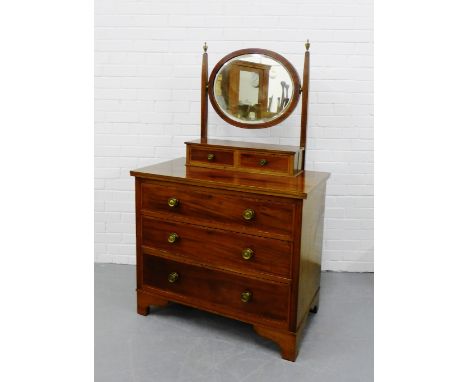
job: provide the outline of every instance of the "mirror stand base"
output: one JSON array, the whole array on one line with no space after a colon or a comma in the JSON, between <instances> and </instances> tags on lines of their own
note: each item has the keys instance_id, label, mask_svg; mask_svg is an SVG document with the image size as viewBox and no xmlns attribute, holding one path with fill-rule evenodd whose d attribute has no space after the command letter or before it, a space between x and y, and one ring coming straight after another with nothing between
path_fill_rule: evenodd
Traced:
<instances>
[{"instance_id":1,"label":"mirror stand base","mask_svg":"<svg viewBox=\"0 0 468 382\"><path fill-rule=\"evenodd\" d=\"M280 176L287 176L294 177L302 173L302 164L304 149L299 147L278 145L263 144L211 139L186 142L186 166L218 169L258 174Z\"/></svg>"}]
</instances>

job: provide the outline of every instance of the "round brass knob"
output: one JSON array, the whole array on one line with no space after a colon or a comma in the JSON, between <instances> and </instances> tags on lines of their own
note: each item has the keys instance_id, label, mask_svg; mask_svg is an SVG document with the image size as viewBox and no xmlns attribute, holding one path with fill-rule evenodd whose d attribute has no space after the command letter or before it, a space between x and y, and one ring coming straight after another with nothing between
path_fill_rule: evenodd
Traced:
<instances>
[{"instance_id":1,"label":"round brass knob","mask_svg":"<svg viewBox=\"0 0 468 382\"><path fill-rule=\"evenodd\" d=\"M215 159L215 155L213 153L209 153L207 157L207 158L209 161L213 161Z\"/></svg>"},{"instance_id":2,"label":"round brass knob","mask_svg":"<svg viewBox=\"0 0 468 382\"><path fill-rule=\"evenodd\" d=\"M262 159L259 161L259 165L261 166L265 166L268 162L266 159Z\"/></svg>"},{"instance_id":3,"label":"round brass knob","mask_svg":"<svg viewBox=\"0 0 468 382\"><path fill-rule=\"evenodd\" d=\"M248 291L245 291L240 294L240 298L242 302L246 303L250 301L251 301L252 297L252 292Z\"/></svg>"},{"instance_id":4,"label":"round brass knob","mask_svg":"<svg viewBox=\"0 0 468 382\"><path fill-rule=\"evenodd\" d=\"M179 239L179 235L176 233L170 233L167 240L168 240L169 243L174 243Z\"/></svg>"},{"instance_id":5,"label":"round brass knob","mask_svg":"<svg viewBox=\"0 0 468 382\"><path fill-rule=\"evenodd\" d=\"M179 274L176 272L171 272L168 276L168 281L171 283L175 283L179 278Z\"/></svg>"},{"instance_id":6,"label":"round brass knob","mask_svg":"<svg viewBox=\"0 0 468 382\"><path fill-rule=\"evenodd\" d=\"M172 208L178 206L179 204L179 200L177 198L171 197L173 198L168 199L168 206Z\"/></svg>"},{"instance_id":7,"label":"round brass knob","mask_svg":"<svg viewBox=\"0 0 468 382\"><path fill-rule=\"evenodd\" d=\"M254 218L255 214L254 210L249 208L243 211L242 215L245 220L252 220Z\"/></svg>"},{"instance_id":8,"label":"round brass knob","mask_svg":"<svg viewBox=\"0 0 468 382\"><path fill-rule=\"evenodd\" d=\"M242 258L246 260L250 260L254 255L254 251L252 249L248 248L242 250Z\"/></svg>"}]
</instances>

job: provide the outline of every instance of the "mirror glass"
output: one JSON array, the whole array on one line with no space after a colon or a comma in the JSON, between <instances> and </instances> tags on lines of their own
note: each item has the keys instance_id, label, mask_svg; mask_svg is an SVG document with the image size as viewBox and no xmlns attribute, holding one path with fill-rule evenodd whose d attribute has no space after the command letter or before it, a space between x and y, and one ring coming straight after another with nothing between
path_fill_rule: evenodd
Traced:
<instances>
[{"instance_id":1,"label":"mirror glass","mask_svg":"<svg viewBox=\"0 0 468 382\"><path fill-rule=\"evenodd\" d=\"M290 107L294 90L294 82L288 70L279 62L272 58L262 54L247 54L235 57L225 63L218 72L215 78L213 91L215 100L222 112L231 119L235 121L253 125L271 121L279 117Z\"/></svg>"}]
</instances>

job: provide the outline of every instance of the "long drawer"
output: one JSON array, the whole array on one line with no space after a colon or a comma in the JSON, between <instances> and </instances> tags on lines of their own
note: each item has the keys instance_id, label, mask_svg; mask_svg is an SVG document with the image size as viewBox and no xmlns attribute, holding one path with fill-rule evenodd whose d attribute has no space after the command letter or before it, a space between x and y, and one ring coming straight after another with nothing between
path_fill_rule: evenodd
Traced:
<instances>
[{"instance_id":1,"label":"long drawer","mask_svg":"<svg viewBox=\"0 0 468 382\"><path fill-rule=\"evenodd\" d=\"M163 220L142 215L142 245L166 252L181 258L188 259L226 269L242 272L254 273L258 272L276 275L287 278L291 278L291 259L292 253L291 242L265 238L261 237L201 227L189 224Z\"/></svg>"},{"instance_id":2,"label":"long drawer","mask_svg":"<svg viewBox=\"0 0 468 382\"><path fill-rule=\"evenodd\" d=\"M225 192L221 193L208 188L173 184L173 183L164 184L152 182L143 182L141 192L141 208L143 213L147 212L152 213L163 214L174 220L182 219L185 221L189 220L195 224L216 227L241 232L286 239L292 239L295 203L290 200L280 201L276 199L256 198L232 192Z\"/></svg>"},{"instance_id":3,"label":"long drawer","mask_svg":"<svg viewBox=\"0 0 468 382\"><path fill-rule=\"evenodd\" d=\"M143 253L143 287L147 286L158 289L175 296L174 300L183 300L198 301L204 304L210 304L210 309L248 316L256 316L263 319L286 323L288 318L289 298L289 284L272 283L244 277L220 271L210 270L180 262L174 261Z\"/></svg>"}]
</instances>

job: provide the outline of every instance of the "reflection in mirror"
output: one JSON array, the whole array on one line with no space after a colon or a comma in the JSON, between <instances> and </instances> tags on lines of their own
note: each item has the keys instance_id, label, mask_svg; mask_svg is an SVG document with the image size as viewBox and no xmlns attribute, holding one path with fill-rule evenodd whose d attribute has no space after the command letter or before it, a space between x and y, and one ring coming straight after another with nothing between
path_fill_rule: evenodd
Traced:
<instances>
[{"instance_id":1,"label":"reflection in mirror","mask_svg":"<svg viewBox=\"0 0 468 382\"><path fill-rule=\"evenodd\" d=\"M277 118L287 110L291 103L291 97L294 91L293 81L287 69L279 62L262 54L249 54L236 57L226 62L216 75L214 86L215 100L222 111L230 118L240 122L252 124L267 122Z\"/></svg>"}]
</instances>

